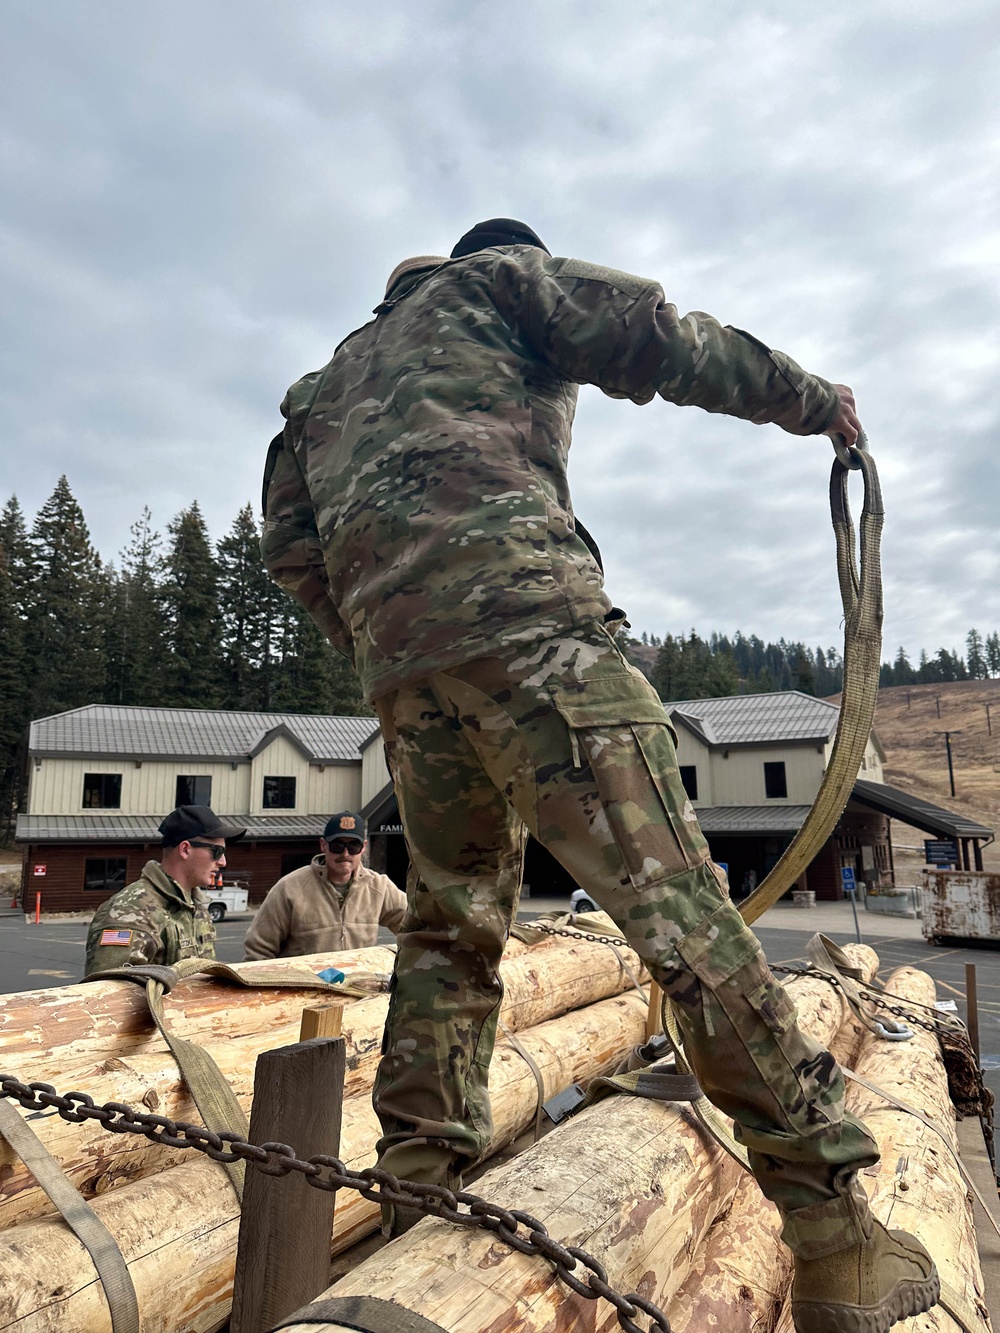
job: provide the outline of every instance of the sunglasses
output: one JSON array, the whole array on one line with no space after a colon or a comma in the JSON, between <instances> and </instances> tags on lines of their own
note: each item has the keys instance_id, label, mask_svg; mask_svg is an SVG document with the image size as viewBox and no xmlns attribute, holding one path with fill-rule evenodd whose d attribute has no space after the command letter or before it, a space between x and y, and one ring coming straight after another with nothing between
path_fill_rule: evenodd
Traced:
<instances>
[{"instance_id":1,"label":"sunglasses","mask_svg":"<svg viewBox=\"0 0 1000 1333\"><path fill-rule=\"evenodd\" d=\"M213 861L218 862L225 856L226 848L224 844L216 844L191 840L189 845L196 848L209 850L212 854Z\"/></svg>"},{"instance_id":2,"label":"sunglasses","mask_svg":"<svg viewBox=\"0 0 1000 1333\"><path fill-rule=\"evenodd\" d=\"M338 839L327 844L331 851L346 851L352 855L357 855L362 851L363 843L358 841L349 841Z\"/></svg>"}]
</instances>

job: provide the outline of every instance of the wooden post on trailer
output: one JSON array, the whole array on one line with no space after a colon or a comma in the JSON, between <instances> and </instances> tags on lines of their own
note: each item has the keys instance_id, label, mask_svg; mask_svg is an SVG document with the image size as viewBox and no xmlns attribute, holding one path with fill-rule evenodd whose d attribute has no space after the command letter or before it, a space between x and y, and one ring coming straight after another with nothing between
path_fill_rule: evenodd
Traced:
<instances>
[{"instance_id":1,"label":"wooden post on trailer","mask_svg":"<svg viewBox=\"0 0 1000 1333\"><path fill-rule=\"evenodd\" d=\"M980 1040L978 1014L977 969L975 963L967 963L965 967L967 1011L967 1024L971 1045L976 1058L977 1064L981 1064Z\"/></svg>"},{"instance_id":2,"label":"wooden post on trailer","mask_svg":"<svg viewBox=\"0 0 1000 1333\"><path fill-rule=\"evenodd\" d=\"M651 984L645 1031L645 1038L647 1042L655 1035L662 1031L661 1016L662 989L654 980Z\"/></svg>"},{"instance_id":3,"label":"wooden post on trailer","mask_svg":"<svg viewBox=\"0 0 1000 1333\"><path fill-rule=\"evenodd\" d=\"M313 1298L328 1286L335 1194L310 1187L297 1172L284 1177L270 1177L247 1165L237 1251L231 1333L264 1333L282 1318ZM339 1036L316 1038L260 1054L256 1066L249 1138L254 1143L279 1142L291 1144L300 1159L320 1154L335 1156L339 1154L345 1065L345 1040ZM342 1006L304 1011L302 1027L333 1024L339 1032Z\"/></svg>"}]
</instances>

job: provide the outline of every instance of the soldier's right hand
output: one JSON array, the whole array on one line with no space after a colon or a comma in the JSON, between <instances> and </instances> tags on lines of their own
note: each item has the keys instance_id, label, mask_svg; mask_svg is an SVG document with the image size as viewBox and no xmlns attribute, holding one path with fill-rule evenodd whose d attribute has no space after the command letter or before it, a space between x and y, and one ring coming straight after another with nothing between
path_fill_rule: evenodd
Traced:
<instances>
[{"instance_id":1,"label":"soldier's right hand","mask_svg":"<svg viewBox=\"0 0 1000 1333\"><path fill-rule=\"evenodd\" d=\"M838 437L846 446L850 447L856 444L862 427L856 409L853 391L848 385L834 384L839 396L838 412L823 433L836 441Z\"/></svg>"}]
</instances>

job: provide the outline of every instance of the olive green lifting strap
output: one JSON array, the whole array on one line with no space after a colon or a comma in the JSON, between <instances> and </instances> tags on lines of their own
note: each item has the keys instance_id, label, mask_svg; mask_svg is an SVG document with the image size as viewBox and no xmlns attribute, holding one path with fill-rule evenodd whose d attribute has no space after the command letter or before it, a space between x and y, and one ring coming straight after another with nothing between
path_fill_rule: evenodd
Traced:
<instances>
[{"instance_id":1,"label":"olive green lifting strap","mask_svg":"<svg viewBox=\"0 0 1000 1333\"><path fill-rule=\"evenodd\" d=\"M8 1142L89 1253L109 1307L112 1333L140 1333L138 1305L135 1289L125 1260L114 1237L94 1210L67 1178L62 1167L42 1143L31 1127L10 1103L0 1099L0 1137Z\"/></svg>"},{"instance_id":2,"label":"olive green lifting strap","mask_svg":"<svg viewBox=\"0 0 1000 1333\"><path fill-rule=\"evenodd\" d=\"M272 1327L270 1333L296 1325L307 1324L332 1324L361 1333L448 1333L440 1325L417 1313L388 1300L364 1295L322 1298L303 1307Z\"/></svg>"},{"instance_id":3,"label":"olive green lifting strap","mask_svg":"<svg viewBox=\"0 0 1000 1333\"><path fill-rule=\"evenodd\" d=\"M196 1043L180 1038L170 1031L163 1009L163 998L176 984L196 975L212 976L250 988L280 988L315 989L332 996L364 997L368 992L350 986L327 983L308 970L285 964L253 964L253 970L246 976L237 968L215 960L192 958L179 960L173 966L137 965L90 974L85 981L122 980L145 986L149 1012L175 1060L207 1128L217 1133L227 1131L246 1139L249 1131L248 1122L229 1083L210 1054ZM245 1162L224 1164L238 1198L242 1204Z\"/></svg>"},{"instance_id":4,"label":"olive green lifting strap","mask_svg":"<svg viewBox=\"0 0 1000 1333\"><path fill-rule=\"evenodd\" d=\"M840 712L832 753L819 790L807 818L773 869L738 909L748 925L757 919L789 889L821 850L845 808L858 775L870 735L878 692L881 652L882 596L880 545L884 511L877 472L862 431L856 448L838 451L830 478L831 515L836 539L837 565L845 627L843 686ZM848 479L850 470L861 470L864 482L864 500L860 523L860 572L855 556L855 535L848 502Z\"/></svg>"}]
</instances>

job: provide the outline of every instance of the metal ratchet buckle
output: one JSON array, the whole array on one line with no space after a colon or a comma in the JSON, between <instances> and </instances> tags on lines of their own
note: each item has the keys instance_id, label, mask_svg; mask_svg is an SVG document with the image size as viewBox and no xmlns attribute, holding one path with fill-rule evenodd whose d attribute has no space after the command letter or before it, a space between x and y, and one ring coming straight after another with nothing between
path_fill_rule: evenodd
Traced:
<instances>
[{"instance_id":1,"label":"metal ratchet buckle","mask_svg":"<svg viewBox=\"0 0 1000 1333\"><path fill-rule=\"evenodd\" d=\"M847 446L843 441L843 436L830 437L832 444L839 460L844 467L850 470L860 470L862 466L857 456L859 452L868 452L868 444L866 435L862 430L855 445Z\"/></svg>"},{"instance_id":2,"label":"metal ratchet buckle","mask_svg":"<svg viewBox=\"0 0 1000 1333\"><path fill-rule=\"evenodd\" d=\"M884 1024L876 1020L874 1023L874 1028L877 1034L882 1038L889 1041L901 1042L910 1040L914 1038L915 1034L912 1030L904 1026L899 1030L894 1031L886 1028Z\"/></svg>"}]
</instances>

